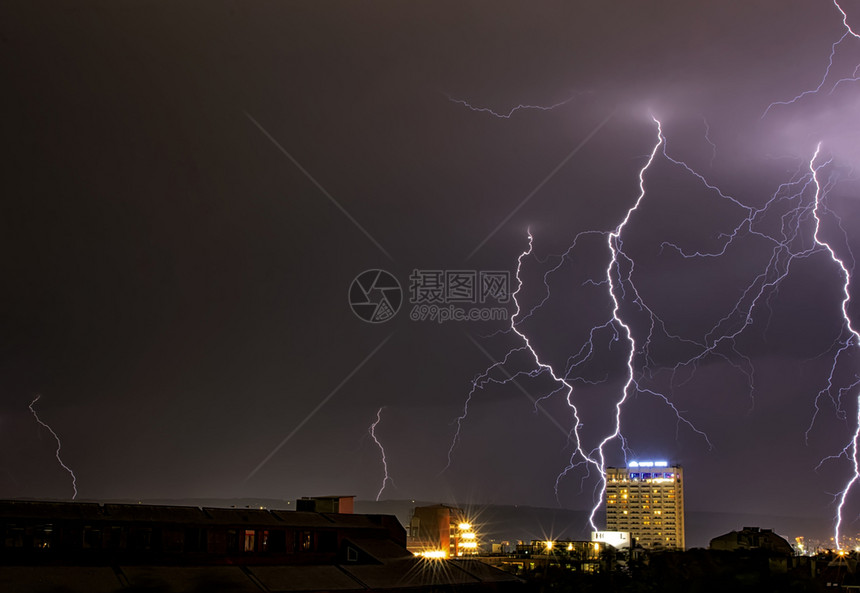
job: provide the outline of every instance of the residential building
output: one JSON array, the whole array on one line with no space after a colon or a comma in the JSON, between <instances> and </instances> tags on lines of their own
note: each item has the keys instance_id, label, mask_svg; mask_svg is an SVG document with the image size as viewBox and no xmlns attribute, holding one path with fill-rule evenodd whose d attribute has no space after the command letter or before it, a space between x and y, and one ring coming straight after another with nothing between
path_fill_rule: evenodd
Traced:
<instances>
[{"instance_id":1,"label":"residential building","mask_svg":"<svg viewBox=\"0 0 860 593\"><path fill-rule=\"evenodd\" d=\"M461 509L442 504L414 508L410 522L407 544L408 549L417 555L445 558L470 556L478 553L479 543L472 523Z\"/></svg>"},{"instance_id":2,"label":"residential building","mask_svg":"<svg viewBox=\"0 0 860 593\"><path fill-rule=\"evenodd\" d=\"M625 468L609 467L606 471L606 489L605 493L606 527L608 531L630 532L636 543L646 549L685 549L683 474L681 466L671 465L664 461L631 461Z\"/></svg>"}]
</instances>

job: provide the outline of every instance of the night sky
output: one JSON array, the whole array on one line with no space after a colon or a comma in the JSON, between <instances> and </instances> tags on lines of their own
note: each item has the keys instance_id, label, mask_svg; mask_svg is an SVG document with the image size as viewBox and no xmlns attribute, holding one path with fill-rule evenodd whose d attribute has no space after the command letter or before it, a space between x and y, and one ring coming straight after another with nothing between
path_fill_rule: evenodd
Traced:
<instances>
[{"instance_id":1,"label":"night sky","mask_svg":"<svg viewBox=\"0 0 860 593\"><path fill-rule=\"evenodd\" d=\"M851 268L860 245L859 83L833 84L860 65L860 40L850 36L837 47L824 88L789 105L768 106L819 86L844 25L837 7L826 1L668 2L207 2L4 2L0 8L0 64L3 79L0 240L3 287L0 370L0 497L70 498L72 481L54 457L56 442L27 409L37 394L36 410L62 439L62 459L76 474L80 499L297 496L344 493L375 499L384 477L379 449L367 431L383 407L375 433L385 448L391 479L382 498L591 508L598 480L579 466L553 487L571 457L572 412L558 392L535 413L533 401L560 387L545 374L476 390L449 468L448 450L474 378L523 342L505 321L411 321L410 275L414 270L505 271L513 275L522 252L522 309L547 302L520 326L543 361L561 369L613 312L604 281L610 256L605 234L582 235L564 260L559 259L583 231L614 231L639 196L638 176L657 140L656 116L663 125L667 151L744 205L760 209L783 182L808 182L809 164L819 140L823 203L820 235ZM685 259L665 241L689 252L716 252L747 213L659 153L644 176L646 196L622 232L627 283L621 308L640 347L650 326L630 287L663 323L647 354L639 348L633 362L642 387L662 393L708 440L677 419L665 401L647 392L631 393L621 421L633 459L665 459L685 466L687 509L817 516L831 524L835 496L851 478L851 464L838 456L856 430L859 354L845 349L811 430L805 437L836 352L850 336L842 320L842 271L813 240L812 190L774 205L753 232L743 228L722 258ZM611 432L614 407L627 378L625 335L605 329L595 334L593 355L571 377L587 449ZM671 374L697 348L665 334L701 342L767 265L775 246L766 239L795 225L791 249L810 250L752 310L752 321L734 341ZM393 319L370 325L350 310L350 283L369 268L389 271L403 287L403 304ZM535 362L520 350L507 360L507 374L534 371ZM860 487L845 508L852 533L860 505ZM606 448L608 465L625 462L617 439ZM860 27L860 2L845 2L848 21ZM860 308L850 303L847 311L860 327Z\"/></svg>"}]
</instances>

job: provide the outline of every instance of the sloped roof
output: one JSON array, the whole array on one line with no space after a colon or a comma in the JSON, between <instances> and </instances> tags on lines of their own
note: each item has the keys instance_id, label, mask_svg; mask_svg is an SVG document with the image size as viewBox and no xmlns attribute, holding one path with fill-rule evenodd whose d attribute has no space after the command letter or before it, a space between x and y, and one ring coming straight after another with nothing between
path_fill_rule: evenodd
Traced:
<instances>
[{"instance_id":1,"label":"sloped roof","mask_svg":"<svg viewBox=\"0 0 860 593\"><path fill-rule=\"evenodd\" d=\"M145 522L219 525L262 525L317 528L326 527L345 527L386 528L381 515L343 514L261 509L179 506L140 504L91 503L0 500L0 519L42 519L94 521Z\"/></svg>"},{"instance_id":2,"label":"sloped roof","mask_svg":"<svg viewBox=\"0 0 860 593\"><path fill-rule=\"evenodd\" d=\"M259 593L260 589L241 568L226 566L192 567L152 566L121 567L121 572L132 591L180 592L227 591L231 593ZM89 591L76 584L76 591Z\"/></svg>"},{"instance_id":3,"label":"sloped roof","mask_svg":"<svg viewBox=\"0 0 860 593\"><path fill-rule=\"evenodd\" d=\"M6 592L47 593L65 592L74 593L114 593L121 589L122 584L111 567L102 567L54 566L49 567L35 566L3 566L0 572L0 591Z\"/></svg>"},{"instance_id":4,"label":"sloped roof","mask_svg":"<svg viewBox=\"0 0 860 593\"><path fill-rule=\"evenodd\" d=\"M103 518L103 511L100 504L94 503L78 503L6 500L0 502L0 516L5 517L23 519L53 517L64 520L93 520Z\"/></svg>"},{"instance_id":5,"label":"sloped roof","mask_svg":"<svg viewBox=\"0 0 860 593\"><path fill-rule=\"evenodd\" d=\"M336 566L262 566L249 569L269 591L276 592L311 591L364 591L365 587Z\"/></svg>"},{"instance_id":6,"label":"sloped roof","mask_svg":"<svg viewBox=\"0 0 860 593\"><path fill-rule=\"evenodd\" d=\"M123 504L104 504L101 519L109 519L121 521L170 523L174 522L189 523L202 523L207 522L207 518L203 511L197 507L175 506L147 505Z\"/></svg>"}]
</instances>

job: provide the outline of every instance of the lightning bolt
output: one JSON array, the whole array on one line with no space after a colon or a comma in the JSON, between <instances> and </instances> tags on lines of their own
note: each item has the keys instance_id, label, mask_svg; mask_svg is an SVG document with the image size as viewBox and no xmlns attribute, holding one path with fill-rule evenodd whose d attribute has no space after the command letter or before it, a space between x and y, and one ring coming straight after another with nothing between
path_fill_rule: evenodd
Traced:
<instances>
[{"instance_id":1,"label":"lightning bolt","mask_svg":"<svg viewBox=\"0 0 860 593\"><path fill-rule=\"evenodd\" d=\"M639 207L645 197L645 174L652 164L659 149L665 142L663 137L661 124L655 117L653 119L657 127L657 141L653 147L646 163L639 172L639 195L617 227L607 235L607 245L611 253L610 261L606 269L606 280L608 287L608 294L613 304L612 319L615 326L621 328L629 345L628 355L626 363L627 371L627 378L620 397L615 404L615 423L614 430L603 438L597 448L597 454L599 459L598 468L600 472L599 490L596 502L589 516L589 523L596 531L595 516L602 502L606 487L605 471L606 463L605 447L612 441L621 437L621 419L622 407L627 400L635 382L634 359L636 351L636 342L630 327L621 317L618 291L621 283L621 256L631 265L626 278L631 278L633 270L633 261L626 256L623 251L622 233L633 214ZM568 470L561 474L562 477Z\"/></svg>"},{"instance_id":2,"label":"lightning bolt","mask_svg":"<svg viewBox=\"0 0 860 593\"><path fill-rule=\"evenodd\" d=\"M841 303L841 311L845 328L849 333L848 339L843 342L842 346L835 355L828 379L828 391L833 382L833 378L839 358L844 351L851 346L860 346L860 335L853 326L848 311L850 300L850 287L851 275L848 268L829 243L823 240L820 235L821 225L820 213L822 193L822 187L818 176L820 169L830 163L830 159L817 167L815 163L821 150L821 144L819 143L809 163L809 169L814 187L814 203L813 216L815 223L814 239L816 244L826 250L832 262L838 266L843 281L842 286L843 297ZM858 439L860 439L860 395L857 397L857 417L853 437L847 446L843 449L842 454L848 457L852 467L852 474L842 491L838 495L837 516L834 529L834 539L837 549L841 549L841 529L843 522L843 511L852 488L860 477L860 463L858 463Z\"/></svg>"},{"instance_id":3,"label":"lightning bolt","mask_svg":"<svg viewBox=\"0 0 860 593\"><path fill-rule=\"evenodd\" d=\"M543 399L557 393L564 393L573 413L574 427L567 437L574 445L573 458L581 458L578 463L587 463L599 468L599 462L584 450L579 432L581 424L576 407L572 403L573 386L566 377L557 373L552 366L542 361L527 335L518 329L518 318L522 312L518 297L523 285L521 274L523 259L531 254L533 249L533 235L528 232L528 249L518 256L516 274L517 288L511 296L515 306L515 312L511 317L510 330L520 338L524 345L510 350L502 360L494 363L472 381L472 387L466 398L462 414L455 420L456 430L448 454L448 463L443 470L447 470L451 465L454 451L459 441L463 423L468 417L470 403L476 392L489 384L505 384L516 381L519 377L534 378L541 375L548 375L559 386ZM520 352L528 352L534 365L531 369L511 374L505 372L505 379L496 379L492 375L498 368L504 372L504 367L513 355Z\"/></svg>"},{"instance_id":4,"label":"lightning bolt","mask_svg":"<svg viewBox=\"0 0 860 593\"><path fill-rule=\"evenodd\" d=\"M376 434L376 429L381 421L381 414L384 407L381 407L377 410L376 419L371 425L368 431L371 437L376 444L380 451L384 473L384 477L375 500L379 501L384 490L389 482L393 485L394 483L389 473L385 450L382 444L379 440Z\"/></svg>"},{"instance_id":5,"label":"lightning bolt","mask_svg":"<svg viewBox=\"0 0 860 593\"><path fill-rule=\"evenodd\" d=\"M761 116L762 120L774 107L779 106L791 105L799 101L809 95L813 95L818 93L823 89L826 82L830 75L837 49L849 35L850 28L837 41L832 44L827 66L820 82L815 88L805 90L789 100L777 101L770 104Z\"/></svg>"},{"instance_id":6,"label":"lightning bolt","mask_svg":"<svg viewBox=\"0 0 860 593\"><path fill-rule=\"evenodd\" d=\"M694 349L694 354L670 367L672 385L680 369L690 367L692 375L707 357L714 356L722 359L748 378L751 402L755 388L753 360L736 349L736 339L753 324L756 309L768 310L770 302L796 260L809 257L825 248L816 231L811 241L805 230L809 221L818 217L818 193L811 203L803 198L810 187L818 187L818 178L800 170L789 182L780 184L761 207L754 208L723 192L685 162L670 155L661 122L653 116L657 139L638 175L638 195L616 227L610 231L586 231L577 235L572 245L543 276L545 294L538 304L527 311L522 309L519 296L523 289L522 272L524 259L533 254L534 240L530 232L528 249L519 256L516 269L517 289L512 296L516 307L508 331L516 334L522 343L476 377L466 398L448 453L449 467L473 398L478 391L491 384L504 384L517 379L548 375L557 387L534 404L560 393L564 395L574 420L568 439L574 448L568 465L557 477L555 487L557 497L560 481L575 469L596 470L600 477L588 523L596 530L596 517L605 493L605 474L609 446L617 441L626 460L629 450L622 432L623 409L633 393L654 396L674 412L679 421L714 448L706 434L694 426L663 392L641 384L642 377L653 375L649 350L657 331L669 338ZM665 323L645 302L633 282L635 261L624 249L623 233L646 198L646 175L659 156L697 180L720 199L727 201L740 211L739 222L727 232L721 233L718 247L710 251L687 251L675 243L663 242L663 248L673 250L684 259L723 257L735 243L746 237L765 241L771 248L770 258L741 293L740 297L701 339L692 339L669 331ZM595 286L605 285L611 308L610 318L591 328L587 341L577 353L569 358L564 372L558 371L540 357L531 339L521 328L521 323L530 317L548 300L550 292L549 275L559 270L564 259L587 234L604 237L609 256L602 280L587 282ZM626 343L625 382L614 402L614 422L594 448L586 449L581 433L580 413L573 400L575 381L589 382L574 372L594 355L596 338L600 332L609 332L611 340ZM648 320L648 332L637 339L632 323L621 311L627 302L635 304ZM502 378L496 376L520 353L526 354L532 362L528 368ZM773 218L780 220L773 230ZM847 315L847 301L842 312ZM848 269L841 263L844 274Z\"/></svg>"},{"instance_id":7,"label":"lightning bolt","mask_svg":"<svg viewBox=\"0 0 860 593\"><path fill-rule=\"evenodd\" d=\"M37 401L40 399L41 395L37 395L28 407L38 423L49 431L57 442L57 448L55 454L57 461L64 470L69 473L72 479L72 483L73 493L72 500L76 499L78 492L76 486L76 477L72 469L67 466L63 461L60 455L61 447L61 440L51 427L40 419L34 407Z\"/></svg>"},{"instance_id":8,"label":"lightning bolt","mask_svg":"<svg viewBox=\"0 0 860 593\"><path fill-rule=\"evenodd\" d=\"M838 256L832 245L821 237L821 224L822 200L827 193L828 185L823 185L818 173L833 160L817 164L821 150L820 142L808 164L808 175L814 190L812 216L814 223L813 241L819 249L826 251L831 261L838 267L842 280L842 292L841 313L843 320L843 334L837 338L837 346L824 387L817 394L814 401L814 411L805 435L806 440L821 411L820 404L823 397L830 397L837 418L846 419L847 415L842 402L843 396L860 385L860 376L849 384L837 387L834 376L843 354L851 348L860 346L860 335L853 326L848 311L850 299L851 270L844 260ZM838 500L834 528L834 541L837 549L842 549L842 530L845 507L851 492L860 477L860 464L858 460L858 449L860 437L860 394L857 394L857 412L852 438L839 454L827 457L819 463L819 468L825 461L846 457L851 467L850 478L835 498ZM789 100L775 102L768 106L762 117L766 116L776 105L792 105L807 96L821 92L831 78L835 58L839 49L849 38L860 39L860 35L848 24L848 15L837 0L831 0L840 15L844 31L840 38L832 43L828 60L820 81L816 87L802 92ZM860 80L860 63L848 75L837 79L830 87L829 94L833 94L841 84Z\"/></svg>"},{"instance_id":9,"label":"lightning bolt","mask_svg":"<svg viewBox=\"0 0 860 593\"><path fill-rule=\"evenodd\" d=\"M605 473L610 446L617 444L626 460L630 450L622 431L624 406L634 394L646 394L663 401L678 417L678 426L684 424L713 448L708 436L689 422L666 394L645 384L642 379L654 379L658 371L668 371L670 388L687 383L706 359L716 356L747 378L751 410L756 388L754 361L738 349L738 338L753 325L769 330L772 300L778 296L780 287L798 262L826 252L840 272L843 292L841 307L843 330L834 342L835 353L824 385L813 401L814 412L804 437L807 441L826 397L830 399L839 419L848 418L843 397L860 385L860 375L847 385L837 383L836 370L846 352L860 345L860 336L849 318L851 267L821 235L822 215L828 211L823 201L836 176L822 182L820 173L833 159L820 162L820 143L811 159L800 165L788 181L779 184L760 206L753 207L719 189L687 163L669 154L661 121L652 117L658 136L638 176L639 195L613 230L579 232L572 244L543 275L545 293L536 305L523 310L519 297L523 288L522 272L525 258L534 256L534 237L528 232L528 247L517 259L516 274L517 286L512 298L516 309L505 332L517 334L520 344L473 379L448 452L448 469L475 394L489 386L546 376L557 386L535 401L535 411L541 401L562 394L572 413L573 427L568 434L568 444L574 446L568 466L556 477L555 491L558 498L560 481L575 469L585 469L585 481L593 469L600 475L589 520L592 529L606 489ZM734 225L716 237L717 248L689 249L665 240L660 252L671 252L684 260L722 258L744 241L751 244L765 258L740 291L740 295L698 338L675 333L646 303L634 284L635 259L624 250L624 232L646 198L646 176L658 157L675 166L739 212ZM611 308L610 316L591 328L583 347L556 370L540 356L533 340L522 329L522 323L533 316L550 298L550 276L560 271L568 256L588 234L604 238L609 257L602 279L589 280L583 285L604 286ZM585 445L581 431L580 413L574 402L574 383L593 383L577 373L596 353L595 342L607 333L611 342L625 343L625 382L613 397L614 421L593 448ZM860 65L849 75L833 82L837 54L850 38L859 38L837 0L832 1L842 17L844 32L831 46L826 69L818 85L786 101L773 102L762 115L762 119L777 106L791 105L830 86L830 94L842 83L860 80ZM860 476L860 392L852 436L839 454L821 460L847 458L853 473L834 499L838 499L834 540L841 547L844 508ZM691 350L671 366L660 368L651 356L652 343L658 334ZM474 111L488 112L496 117L510 118L517 109L501 114L448 97ZM505 369L523 356L529 359L529 366L512 374ZM704 120L706 142L712 147L712 165L716 148L710 138L710 125ZM645 332L636 316L636 308L646 321ZM679 384L680 371L689 372L689 377Z\"/></svg>"},{"instance_id":10,"label":"lightning bolt","mask_svg":"<svg viewBox=\"0 0 860 593\"><path fill-rule=\"evenodd\" d=\"M790 181L779 185L763 206L756 208L747 206L734 197L727 195L684 162L674 158L667 153L664 144L663 155L667 160L679 166L698 179L707 188L742 211L743 215L731 230L720 234L721 245L715 250L690 252L671 242L664 242L661 247L674 250L685 259L714 258L725 256L732 245L743 237L753 237L771 245L771 254L765 266L744 289L732 308L699 341L666 332L667 336L700 349L692 356L675 364L673 374L686 367L696 368L707 356L719 356L747 377L751 404L755 387L753 362L735 348L735 341L754 321L754 310L768 307L770 299L776 294L781 283L788 275L795 260L808 257L818 249L815 245L808 246L803 234L803 223L810 215L812 207L803 202L802 196L813 181L806 175L798 175ZM780 222L775 231L765 230L777 215ZM721 350L724 346L728 354ZM734 360L730 355L741 361Z\"/></svg>"},{"instance_id":11,"label":"lightning bolt","mask_svg":"<svg viewBox=\"0 0 860 593\"><path fill-rule=\"evenodd\" d=\"M524 110L550 111L569 103L578 95L575 94L562 101L546 106L526 104L520 104L512 108L506 113L500 113L490 108L474 106L467 101L462 99L455 98L450 95L446 95L449 101L464 106L472 111L483 113L487 113L499 119L510 119L517 111Z\"/></svg>"},{"instance_id":12,"label":"lightning bolt","mask_svg":"<svg viewBox=\"0 0 860 593\"><path fill-rule=\"evenodd\" d=\"M846 32L856 38L860 38L860 37L851 27L847 22L848 15L841 6L837 0L833 0L834 5L840 13L842 17L842 23L846 30Z\"/></svg>"},{"instance_id":13,"label":"lightning bolt","mask_svg":"<svg viewBox=\"0 0 860 593\"><path fill-rule=\"evenodd\" d=\"M837 348L824 386L814 398L814 412L803 438L808 442L809 434L821 411L820 402L823 397L830 397L838 418L846 418L841 396L860 384L860 378L849 385L836 388L835 373L843 354L853 346L860 346L860 335L853 327L848 311L850 300L850 269L821 234L822 201L832 181L822 184L818 174L832 159L816 165L822 147L819 143L808 165L808 170L786 183L781 184L761 208L749 208L720 192L720 196L729 199L746 210L746 215L732 231L723 235L724 241L721 249L708 253L687 253L674 244L663 244L677 250L684 258L717 257L723 255L731 244L744 232L766 240L772 245L771 257L764 269L744 291L744 295L729 314L721 319L708 334L701 353L679 364L680 366L697 363L705 355L714 353L718 344L723 341L731 343L753 322L753 312L756 307L766 307L782 281L787 277L794 262L824 251L837 266L841 275L843 297L840 309L847 338L837 337ZM829 457L824 460L846 456L852 467L851 477L837 496L838 500L834 541L840 546L844 507L851 491L860 476L860 464L858 460L858 440L860 436L860 396L858 396L858 417L852 438L839 455ZM780 206L784 208L778 233L768 233L759 229L770 214ZM695 174L687 165L668 156L664 150L664 154L669 160L686 168ZM805 231L806 223L812 223L811 243ZM811 188L814 194L811 201L802 198ZM750 366L748 372L752 380L751 360L743 357Z\"/></svg>"},{"instance_id":14,"label":"lightning bolt","mask_svg":"<svg viewBox=\"0 0 860 593\"><path fill-rule=\"evenodd\" d=\"M743 209L746 214L730 232L723 234L723 246L711 252L686 252L670 242L662 245L675 249L685 258L721 257L744 234L767 240L772 246L771 256L764 268L747 287L729 314L722 317L701 342L666 333L670 336L697 345L702 349L696 355L676 365L673 372L684 366L697 364L706 356L716 354L719 343L731 344L730 352L738 356L748 365L746 369L733 365L750 378L750 394L754 390L751 360L736 350L734 340L754 322L754 309L769 307L769 301L777 292L780 284L789 274L795 261L823 252L838 266L842 281L841 315L848 338L839 340L825 386L814 399L815 412L805 436L806 440L820 410L819 400L829 394L839 417L844 418L842 395L860 384L860 379L838 389L837 395L832 394L835 384L834 375L843 353L853 346L860 346L860 333L853 327L848 311L850 300L850 269L821 234L822 200L831 182L822 185L818 172L832 161L816 164L821 148L819 143L808 165L808 171L779 186L762 207L752 208L723 193L685 163L669 156L661 130L662 155L669 161L683 168L720 196ZM629 325L618 315L620 294L614 283L619 276L618 265L626 256L622 249L621 232L644 195L644 174L651 161L640 172L640 198L628 213L627 217L608 238L613 260L606 272L610 295L613 299L613 322L622 328L630 346L628 362L628 381L616 406L616 431L606 437L596 450L603 469L604 447L615 438L621 439L621 407L632 389L643 391L636 381L633 372L633 354L636 350L636 344ZM834 541L840 547L844 507L854 486L860 477L860 461L858 455L860 436L860 395L857 396L858 415L852 438L837 457L847 457L852 468L851 477L837 496L838 502ZM763 230L767 216L779 216L781 223L776 233ZM804 230L812 223L811 243ZM664 328L662 321L651 312L652 326L655 320ZM811 201L803 198L811 188L814 194ZM596 506L591 515L592 524L596 510ZM631 270L624 277L630 279ZM636 300L644 307L637 294Z\"/></svg>"},{"instance_id":15,"label":"lightning bolt","mask_svg":"<svg viewBox=\"0 0 860 593\"><path fill-rule=\"evenodd\" d=\"M709 164L712 167L717 155L717 147L710 137L710 126L706 118L704 116L702 117L705 129L704 138L707 143L711 148L712 153Z\"/></svg>"},{"instance_id":16,"label":"lightning bolt","mask_svg":"<svg viewBox=\"0 0 860 593\"><path fill-rule=\"evenodd\" d=\"M845 30L841 37L836 41L832 43L827 65L820 81L816 87L804 91L789 100L777 101L770 104L761 116L762 120L775 106L785 106L794 104L807 96L817 94L824 89L834 64L834 59L837 53L838 49L848 37L852 37L860 39L860 35L857 34L847 22L848 16L837 0L833 0L833 4L841 15L842 19L842 24ZM860 71L860 65L858 65L850 76L839 79L832 86L829 92L832 94L841 83L858 81L858 71Z\"/></svg>"},{"instance_id":17,"label":"lightning bolt","mask_svg":"<svg viewBox=\"0 0 860 593\"><path fill-rule=\"evenodd\" d=\"M667 396L655 390L641 387L637 381L636 358L639 348L632 329L621 313L622 302L630 290L636 304L651 315L653 328L657 318L645 304L632 282L634 262L623 250L623 231L645 198L645 176L665 142L661 123L656 118L652 118L657 130L657 137L645 163L639 172L639 195L616 227L610 231L585 231L577 235L565 254L561 256L558 264L544 274L544 284L547 292L542 301L527 312L523 311L518 297L523 287L522 275L523 260L533 254L534 239L528 232L528 249L518 256L516 272L517 290L511 295L516 309L511 317L509 331L517 335L522 345L507 352L503 359L493 364L473 380L461 414L455 421L456 428L448 453L448 463L444 469L450 468L454 451L460 440L462 427L468 416L470 403L477 392L491 384L506 384L520 378L535 378L545 374L558 386L548 394L535 401L535 407L541 400L562 393L572 415L572 428L568 434L568 441L572 446L572 453L567 467L557 476L555 487L557 497L560 482L571 470L584 466L587 471L596 470L600 478L589 519L591 529L598 530L595 519L605 492L606 449L611 443L618 440L626 457L627 446L621 430L623 408L633 391L654 396L661 400L673 410L679 422L685 424L711 444L705 433L695 428L671 402ZM610 318L590 329L588 339L577 354L569 358L564 372L557 371L539 355L531 339L519 326L549 299L549 275L560 268L564 259L584 237L592 236L604 237L610 255L603 280L592 284L605 284L612 307ZM612 341L625 340L627 344L626 375L625 383L615 403L615 418L613 426L592 450L586 448L580 431L582 427L579 411L573 400L574 381L591 382L575 374L576 369L590 359L594 352L594 340L600 331L609 332ZM529 368L510 374L503 369L519 352L531 359ZM506 376L502 379L496 377L497 371L503 371Z\"/></svg>"},{"instance_id":18,"label":"lightning bolt","mask_svg":"<svg viewBox=\"0 0 860 593\"><path fill-rule=\"evenodd\" d=\"M679 422L685 424L708 443L709 448L714 448L707 436L687 420L666 395L655 390L642 387L637 380L636 361L637 352L641 351L647 354L647 348L656 325L662 325L662 321L645 303L632 281L635 263L624 251L622 236L625 228L646 197L645 176L660 151L668 158L665 147L666 141L660 120L652 116L652 120L656 127L657 139L644 166L639 170L638 179L639 195L617 227L606 235L606 243L611 255L605 271L605 282L608 295L612 303L611 324L627 340L626 381L614 406L615 410L613 430L602 439L595 450L596 466L600 473L597 495L589 517L589 524L596 530L595 518L601 506L605 493L606 447L615 440L619 440L626 460L628 448L622 430L622 414L624 405L634 392L652 395L661 400L674 412ZM625 284L632 293L634 303L647 313L650 319L650 330L645 340L644 349L640 350L631 325L621 314L621 304L626 295ZM559 480L579 464L573 456L571 462L557 478L556 487L557 493Z\"/></svg>"},{"instance_id":19,"label":"lightning bolt","mask_svg":"<svg viewBox=\"0 0 860 593\"><path fill-rule=\"evenodd\" d=\"M841 395L860 384L860 378L849 385L840 387L834 396L836 370L843 353L853 346L860 346L860 334L854 329L848 311L850 300L850 271L844 260L838 256L832 246L821 237L821 224L822 200L830 183L823 185L819 177L820 170L831 163L830 159L816 166L821 148L819 144L808 164L808 171L789 182L781 184L763 207L756 209L745 207L747 214L738 226L724 236L725 241L722 249L711 253L684 253L676 245L670 245L687 257L715 257L724 254L729 245L744 231L769 241L773 247L772 255L764 270L745 291L745 297L740 300L730 315L723 318L710 332L709 336L715 335L718 328L732 316L740 322L734 329L722 334L716 339L707 344L700 355L680 364L687 364L700 360L700 356L711 352L721 340L732 341L753 323L753 309L758 306L765 306L789 273L793 262L824 251L837 266L842 279L843 296L840 309L844 328L848 335L847 339L837 338L838 345L824 386L815 397L813 415L804 437L808 443L810 431L820 412L820 399L829 395L838 417L845 418ZM860 463L857 458L860 435L860 394L857 401L857 418L852 438L839 454L822 460L819 467L828 459L847 457L852 468L851 477L836 497L838 501L834 532L835 545L841 549L843 511L851 491L860 477ZM768 214L780 204L787 206L781 217L780 233L768 234L756 229ZM802 231L807 220L813 224L812 244L807 244ZM811 203L802 199L810 188L814 191ZM689 170L688 166L665 155L673 162L680 164ZM743 207L739 202L720 193L724 197Z\"/></svg>"}]
</instances>

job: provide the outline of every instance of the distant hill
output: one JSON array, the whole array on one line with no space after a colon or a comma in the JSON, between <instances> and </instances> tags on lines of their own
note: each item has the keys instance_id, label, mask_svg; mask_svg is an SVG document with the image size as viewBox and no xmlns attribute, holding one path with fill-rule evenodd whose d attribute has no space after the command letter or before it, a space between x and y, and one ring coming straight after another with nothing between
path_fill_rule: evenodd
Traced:
<instances>
[{"instance_id":1,"label":"distant hill","mask_svg":"<svg viewBox=\"0 0 860 593\"><path fill-rule=\"evenodd\" d=\"M832 533L832 525L829 521L823 522L820 518L806 517L792 517L735 513L697 512L686 512L687 547L707 547L712 538L730 531L739 530L746 526L759 527L772 530L792 543L795 537L803 536L809 539L818 539L824 541L828 541Z\"/></svg>"},{"instance_id":2,"label":"distant hill","mask_svg":"<svg viewBox=\"0 0 860 593\"><path fill-rule=\"evenodd\" d=\"M532 507L520 505L485 505L465 509L475 516L474 520L484 538L499 541L511 541L554 538L563 539L590 539L591 529L588 525L588 511L551 508ZM788 517L716 512L688 511L686 515L686 546L706 548L712 538L749 525L773 530L791 542L794 538L801 535L810 538L829 539L830 523L822 524L820 519L809 517ZM412 507L421 504L435 504L404 501L356 501L356 512L395 514L405 526L409 518ZM599 526L602 521L602 515L596 519Z\"/></svg>"},{"instance_id":3,"label":"distant hill","mask_svg":"<svg viewBox=\"0 0 860 593\"><path fill-rule=\"evenodd\" d=\"M472 505L464 508L470 515L484 540L516 542L550 538L584 540L591 539L588 524L588 511L557 508L545 508L520 505ZM791 542L797 536L827 540L830 536L831 525L813 517L790 517L719 512L687 511L686 516L686 544L688 548L707 547L711 538L748 526L771 529ZM263 507L272 509L291 510L295 508L295 500L254 498L228 499L193 498L189 499L150 499L138 501L123 500L115 502L217 507L256 508ZM400 500L366 501L357 499L355 511L359 513L395 515L405 527L414 507L436 504L440 501ZM598 516L598 524L603 520Z\"/></svg>"}]
</instances>

